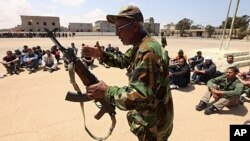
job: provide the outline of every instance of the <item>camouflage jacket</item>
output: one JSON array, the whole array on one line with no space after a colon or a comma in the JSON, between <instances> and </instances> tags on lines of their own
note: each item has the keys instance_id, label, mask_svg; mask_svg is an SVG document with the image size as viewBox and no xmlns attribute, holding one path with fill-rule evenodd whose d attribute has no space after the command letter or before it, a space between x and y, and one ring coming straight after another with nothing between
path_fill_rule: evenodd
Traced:
<instances>
[{"instance_id":1,"label":"camouflage jacket","mask_svg":"<svg viewBox=\"0 0 250 141\"><path fill-rule=\"evenodd\" d=\"M129 85L124 87L110 86L105 96L106 100L113 104L117 107L122 110L131 110L128 114L128 120L131 127L131 131L137 135L140 139L140 136L148 136L147 139L150 140L166 140L171 133L172 129L173 119L173 103L171 93L169 88L168 69L168 56L166 51L163 51L163 49L159 43L150 37L145 37L142 42L138 47L133 47L129 49L121 56L117 56L111 53L105 53L103 59L105 63L112 67L127 68L128 72L127 74L129 78Z\"/></svg>"}]
</instances>

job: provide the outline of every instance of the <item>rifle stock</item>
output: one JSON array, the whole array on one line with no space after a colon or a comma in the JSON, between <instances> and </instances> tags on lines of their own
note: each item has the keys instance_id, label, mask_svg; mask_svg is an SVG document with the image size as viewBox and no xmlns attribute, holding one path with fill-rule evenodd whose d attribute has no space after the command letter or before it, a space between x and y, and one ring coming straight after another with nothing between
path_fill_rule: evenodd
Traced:
<instances>
[{"instance_id":1,"label":"rifle stock","mask_svg":"<svg viewBox=\"0 0 250 141\"><path fill-rule=\"evenodd\" d=\"M49 31L49 30L45 28L46 33L47 31L48 36L55 44L62 53L65 54L65 57L75 64L75 71L85 86L89 86L93 84L95 84L99 82L95 75L91 73L85 65L77 58L72 49L67 49L62 46L54 36L55 28L53 31ZM99 102L101 104L99 108L100 108L100 110L95 116L95 118L99 120L105 113L108 113L113 116L113 115L117 114L115 112L115 107L109 103L103 98L104 99L95 99L95 102ZM79 93L68 92L66 97L65 99L69 101L76 102L85 102L90 101L92 100L88 98L86 94Z\"/></svg>"}]
</instances>

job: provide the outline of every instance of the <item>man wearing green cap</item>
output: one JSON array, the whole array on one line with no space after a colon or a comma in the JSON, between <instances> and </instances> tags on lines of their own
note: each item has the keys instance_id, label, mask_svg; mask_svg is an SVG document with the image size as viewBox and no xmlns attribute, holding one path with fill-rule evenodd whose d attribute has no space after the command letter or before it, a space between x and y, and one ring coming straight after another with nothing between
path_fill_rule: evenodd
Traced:
<instances>
[{"instance_id":1,"label":"man wearing green cap","mask_svg":"<svg viewBox=\"0 0 250 141\"><path fill-rule=\"evenodd\" d=\"M107 20L111 23L115 24L116 30L116 34L124 45L132 45L133 47L129 49L122 55L118 57L111 53L104 52L99 48L85 47L83 51L85 55L102 59L106 64L112 67L117 67L122 69L126 68L129 81L128 86L120 87L114 86L110 86L101 81L98 83L87 87L87 94L91 99L104 98L112 104L122 110L129 110L127 117L132 132L137 136L140 141L167 141L172 131L173 125L173 101L169 87L168 70L168 61L169 63L167 52L163 50L163 49L159 42L148 36L143 27L143 16L139 8L135 6L127 6L122 8L118 15L107 15Z\"/></svg>"}]
</instances>

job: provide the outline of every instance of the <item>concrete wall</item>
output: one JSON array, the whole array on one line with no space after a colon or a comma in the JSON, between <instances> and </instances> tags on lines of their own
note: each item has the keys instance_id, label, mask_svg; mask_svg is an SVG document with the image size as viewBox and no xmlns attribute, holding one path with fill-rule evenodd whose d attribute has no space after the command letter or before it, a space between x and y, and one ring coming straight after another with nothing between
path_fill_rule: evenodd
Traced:
<instances>
[{"instance_id":1,"label":"concrete wall","mask_svg":"<svg viewBox=\"0 0 250 141\"><path fill-rule=\"evenodd\" d=\"M115 36L115 32L77 32L76 31L75 36Z\"/></svg>"}]
</instances>

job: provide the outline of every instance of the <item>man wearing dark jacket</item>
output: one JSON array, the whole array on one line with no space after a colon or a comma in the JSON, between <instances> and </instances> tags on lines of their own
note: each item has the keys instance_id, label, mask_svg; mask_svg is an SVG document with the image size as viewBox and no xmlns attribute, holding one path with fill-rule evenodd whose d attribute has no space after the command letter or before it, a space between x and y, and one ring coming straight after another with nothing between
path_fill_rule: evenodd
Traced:
<instances>
[{"instance_id":1,"label":"man wearing dark jacket","mask_svg":"<svg viewBox=\"0 0 250 141\"><path fill-rule=\"evenodd\" d=\"M194 70L194 72L192 76L192 83L198 84L202 82L205 83L207 83L207 81L215 77L216 75L216 66L213 62L211 56L210 58L209 56L205 58L205 62L198 64Z\"/></svg>"},{"instance_id":2,"label":"man wearing dark jacket","mask_svg":"<svg viewBox=\"0 0 250 141\"><path fill-rule=\"evenodd\" d=\"M193 70L195 66L203 62L204 61L204 57L202 56L202 52L200 51L198 51L196 56L193 57L188 59L188 63L189 63L191 69Z\"/></svg>"},{"instance_id":3,"label":"man wearing dark jacket","mask_svg":"<svg viewBox=\"0 0 250 141\"><path fill-rule=\"evenodd\" d=\"M170 84L170 88L184 87L186 87L190 81L190 70L189 66L186 62L186 59L184 58L182 58L178 60L178 64L176 65L170 66L169 70Z\"/></svg>"}]
</instances>

